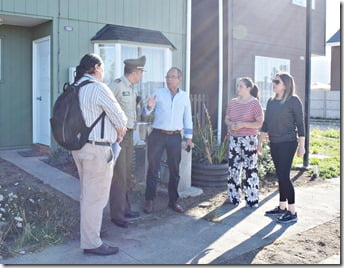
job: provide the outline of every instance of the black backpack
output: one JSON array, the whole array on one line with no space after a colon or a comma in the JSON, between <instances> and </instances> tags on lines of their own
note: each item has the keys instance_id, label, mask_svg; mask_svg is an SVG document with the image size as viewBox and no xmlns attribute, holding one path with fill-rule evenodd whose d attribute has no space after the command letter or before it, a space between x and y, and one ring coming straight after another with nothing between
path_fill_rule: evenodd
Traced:
<instances>
[{"instance_id":1,"label":"black backpack","mask_svg":"<svg viewBox=\"0 0 344 268\"><path fill-rule=\"evenodd\" d=\"M87 84L92 83L89 79L77 85L74 82L73 84L65 83L63 88L63 92L57 99L53 108L53 115L50 120L53 136L59 145L68 150L80 150L88 140L89 134L95 125L102 119L102 138L104 133L104 123L105 111L100 115L90 127L86 126L79 103L79 98L78 96L80 88Z\"/></svg>"}]
</instances>

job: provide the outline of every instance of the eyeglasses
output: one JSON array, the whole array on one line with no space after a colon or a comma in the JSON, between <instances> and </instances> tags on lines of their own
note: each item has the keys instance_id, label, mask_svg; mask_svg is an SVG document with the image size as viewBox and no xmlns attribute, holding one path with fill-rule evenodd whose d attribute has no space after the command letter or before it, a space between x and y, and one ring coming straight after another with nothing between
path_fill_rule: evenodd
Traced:
<instances>
[{"instance_id":1,"label":"eyeglasses","mask_svg":"<svg viewBox=\"0 0 344 268\"><path fill-rule=\"evenodd\" d=\"M174 79L172 80L177 79L180 77L176 76L165 76L166 81L168 79Z\"/></svg>"},{"instance_id":2,"label":"eyeglasses","mask_svg":"<svg viewBox=\"0 0 344 268\"><path fill-rule=\"evenodd\" d=\"M277 85L280 84L281 81L278 79L274 79L271 81Z\"/></svg>"}]
</instances>

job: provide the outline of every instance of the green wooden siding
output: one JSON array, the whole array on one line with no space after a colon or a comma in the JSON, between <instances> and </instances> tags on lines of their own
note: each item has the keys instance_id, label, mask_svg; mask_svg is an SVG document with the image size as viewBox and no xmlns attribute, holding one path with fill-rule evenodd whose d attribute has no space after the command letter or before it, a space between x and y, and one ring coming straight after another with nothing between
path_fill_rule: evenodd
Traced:
<instances>
[{"instance_id":1,"label":"green wooden siding","mask_svg":"<svg viewBox=\"0 0 344 268\"><path fill-rule=\"evenodd\" d=\"M6 58L3 58L3 68L6 72L6 80L0 86L0 116L1 130L5 130L7 134L1 136L0 147L21 146L30 145L32 140L32 41L41 37L51 35L51 82L52 86L51 99L52 105L61 92L63 84L68 80L68 73L69 67L78 65L80 59L85 53L94 52L94 46L90 39L106 24L113 24L162 31L177 48L173 53L172 64L185 70L186 6L186 0L0 0L0 14L41 18L51 21L32 28L5 26L0 26L0 35L6 28L10 35L2 47L11 47L11 51ZM15 95L16 102L13 109L9 110L12 103L5 99ZM4 114L9 114L11 110L11 122L5 122ZM65 25L73 27L73 31L69 32L64 30ZM14 53L16 48L21 53ZM15 81L9 85L8 81ZM19 110L18 105L22 106Z\"/></svg>"},{"instance_id":2,"label":"green wooden siding","mask_svg":"<svg viewBox=\"0 0 344 268\"><path fill-rule=\"evenodd\" d=\"M58 14L58 0L1 0L0 3L0 10L6 12L22 14L49 17L57 16Z\"/></svg>"},{"instance_id":3,"label":"green wooden siding","mask_svg":"<svg viewBox=\"0 0 344 268\"><path fill-rule=\"evenodd\" d=\"M0 26L0 36L2 40L2 64L4 64L2 80L0 84L0 127L1 131L0 140L0 147L19 146L28 145L32 143L32 93L32 71L31 52L32 34L30 30L21 27L9 26Z\"/></svg>"}]
</instances>

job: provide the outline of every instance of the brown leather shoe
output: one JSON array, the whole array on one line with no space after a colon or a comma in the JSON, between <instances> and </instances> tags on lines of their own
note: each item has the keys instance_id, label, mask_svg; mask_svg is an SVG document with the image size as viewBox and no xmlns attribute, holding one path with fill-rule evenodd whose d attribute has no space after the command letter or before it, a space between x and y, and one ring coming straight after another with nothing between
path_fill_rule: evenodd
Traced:
<instances>
[{"instance_id":1,"label":"brown leather shoe","mask_svg":"<svg viewBox=\"0 0 344 268\"><path fill-rule=\"evenodd\" d=\"M118 253L119 249L120 248L116 247L110 246L104 243L100 246L100 247L92 249L84 249L84 253L88 254L101 255L103 256L108 255L112 255Z\"/></svg>"},{"instance_id":2,"label":"brown leather shoe","mask_svg":"<svg viewBox=\"0 0 344 268\"><path fill-rule=\"evenodd\" d=\"M119 219L117 220L115 219L111 219L111 223L112 222L116 225L122 228L128 228L129 225L128 221Z\"/></svg>"},{"instance_id":3,"label":"brown leather shoe","mask_svg":"<svg viewBox=\"0 0 344 268\"><path fill-rule=\"evenodd\" d=\"M144 205L143 210L146 214L148 214L152 213L153 209L153 201L151 200L146 200Z\"/></svg>"},{"instance_id":4,"label":"brown leather shoe","mask_svg":"<svg viewBox=\"0 0 344 268\"><path fill-rule=\"evenodd\" d=\"M131 211L128 211L123 215L127 218L131 218L135 219L133 218L138 218L140 217L140 213L138 211L134 211L130 210Z\"/></svg>"},{"instance_id":5,"label":"brown leather shoe","mask_svg":"<svg viewBox=\"0 0 344 268\"><path fill-rule=\"evenodd\" d=\"M179 213L183 213L184 211L183 207L177 203L172 203L174 204L169 204L168 207L169 207L175 211Z\"/></svg>"}]
</instances>

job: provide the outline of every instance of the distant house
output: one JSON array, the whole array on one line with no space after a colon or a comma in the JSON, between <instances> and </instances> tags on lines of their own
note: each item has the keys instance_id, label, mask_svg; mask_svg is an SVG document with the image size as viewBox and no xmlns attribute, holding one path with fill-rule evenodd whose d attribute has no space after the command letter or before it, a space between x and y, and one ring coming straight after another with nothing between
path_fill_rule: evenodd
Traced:
<instances>
[{"instance_id":1,"label":"distant house","mask_svg":"<svg viewBox=\"0 0 344 268\"><path fill-rule=\"evenodd\" d=\"M85 54L91 52L98 52L105 61L106 82L121 75L123 71L123 59L147 55L146 70L142 82L137 89L141 95L148 94L153 87L164 84L166 71L173 65L185 70L187 1L181 0L152 0L148 1L138 0L125 1L111 0L92 1L88 0L54 0L50 1L26 0L0 0L0 149L26 147L36 143L52 146L57 146L51 134L49 121L53 104L61 92L64 83L69 80L73 80L73 72L81 57Z\"/></svg>"},{"instance_id":2,"label":"distant house","mask_svg":"<svg viewBox=\"0 0 344 268\"><path fill-rule=\"evenodd\" d=\"M339 30L325 43L329 46L331 46L331 90L341 90L340 85L340 78L341 74L340 61L341 57L340 48L340 30Z\"/></svg>"},{"instance_id":3,"label":"distant house","mask_svg":"<svg viewBox=\"0 0 344 268\"><path fill-rule=\"evenodd\" d=\"M223 1L223 52L223 68L220 72L219 55L220 50L219 43L219 1L210 0L194 1L193 5L191 55L191 94L206 94L208 98L208 107L215 126L218 122L218 108L222 106L221 114L223 119L228 101L236 95L236 83L239 78L245 76L252 77L259 86L262 106L265 108L268 99L272 94L272 85L271 80L277 71L289 71L295 78L298 94L304 101L305 83L306 21L306 0L233 0ZM312 55L325 55L325 11L326 1L320 0L312 0ZM223 76L223 82L222 103L219 103L219 76ZM226 129L222 119L222 130Z\"/></svg>"}]
</instances>

